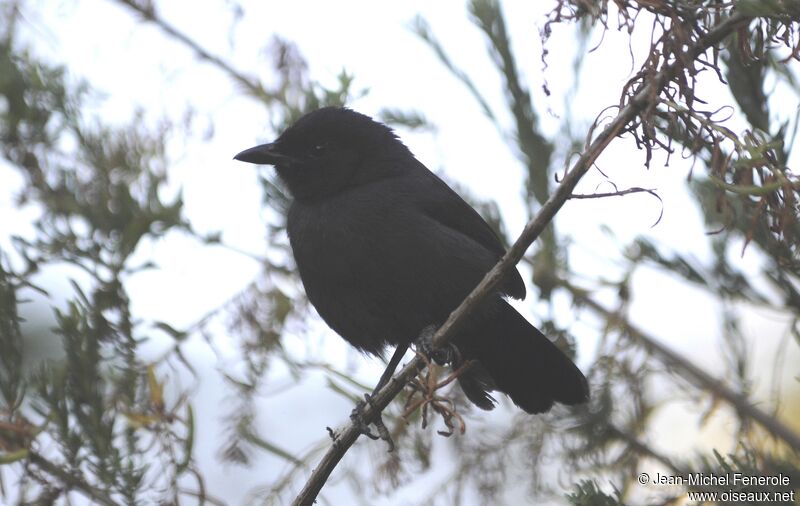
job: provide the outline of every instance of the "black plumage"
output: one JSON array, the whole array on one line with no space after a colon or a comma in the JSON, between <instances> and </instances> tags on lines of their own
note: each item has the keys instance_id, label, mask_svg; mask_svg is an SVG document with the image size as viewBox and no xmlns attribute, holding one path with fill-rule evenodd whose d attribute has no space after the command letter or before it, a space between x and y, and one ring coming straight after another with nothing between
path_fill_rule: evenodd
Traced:
<instances>
[{"instance_id":1,"label":"black plumage","mask_svg":"<svg viewBox=\"0 0 800 506\"><path fill-rule=\"evenodd\" d=\"M274 142L242 151L235 159L253 163L274 165L294 198L286 220L291 246L308 297L326 323L357 349L379 355L389 346L405 348L427 327L441 325L505 252L500 240L479 214L418 160L387 126L346 108L326 107L303 116ZM517 313L502 297L525 298L525 284L516 268L473 314L453 341L463 359L478 361L459 381L469 399L486 410L494 406L490 390L503 391L527 413L547 411L554 403L575 404L588 400L588 385L582 373L555 345Z\"/></svg>"}]
</instances>

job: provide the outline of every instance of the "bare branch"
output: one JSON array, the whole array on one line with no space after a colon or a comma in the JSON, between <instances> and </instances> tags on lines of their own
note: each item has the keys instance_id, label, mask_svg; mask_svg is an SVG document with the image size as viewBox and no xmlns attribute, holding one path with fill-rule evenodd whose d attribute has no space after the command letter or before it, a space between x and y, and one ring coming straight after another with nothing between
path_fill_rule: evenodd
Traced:
<instances>
[{"instance_id":1,"label":"bare branch","mask_svg":"<svg viewBox=\"0 0 800 506\"><path fill-rule=\"evenodd\" d=\"M176 39L189 48L200 58L223 70L228 76L248 90L253 96L268 100L277 100L278 97L266 90L257 79L248 76L234 68L223 59L211 53L190 37L158 16L152 3L133 0L116 0L138 14L145 20L153 23L166 33Z\"/></svg>"}]
</instances>

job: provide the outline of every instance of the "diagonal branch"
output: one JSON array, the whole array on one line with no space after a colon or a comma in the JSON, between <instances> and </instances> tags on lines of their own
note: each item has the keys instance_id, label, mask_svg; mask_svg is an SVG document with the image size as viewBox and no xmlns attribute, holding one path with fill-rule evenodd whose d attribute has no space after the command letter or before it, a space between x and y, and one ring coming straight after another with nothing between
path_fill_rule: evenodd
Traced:
<instances>
[{"instance_id":1,"label":"diagonal branch","mask_svg":"<svg viewBox=\"0 0 800 506\"><path fill-rule=\"evenodd\" d=\"M152 22L167 34L177 40L190 49L201 59L219 68L233 80L241 85L252 95L270 101L279 99L276 95L266 90L257 79L248 76L233 67L223 59L213 54L204 48L196 41L157 15L154 5L150 2L144 2L140 0L115 0L129 8L142 17L145 21Z\"/></svg>"},{"instance_id":2,"label":"diagonal branch","mask_svg":"<svg viewBox=\"0 0 800 506\"><path fill-rule=\"evenodd\" d=\"M564 282L562 286L572 293L577 303L587 306L606 321L618 325L629 336L658 358L662 362L669 367L680 372L682 376L689 380L703 390L711 392L714 396L723 399L735 408L739 414L757 422L773 436L785 442L796 451L800 451L800 436L790 428L774 417L753 405L748 397L732 389L697 366L687 359L647 334L631 323L586 295L585 291Z\"/></svg>"},{"instance_id":3,"label":"diagonal branch","mask_svg":"<svg viewBox=\"0 0 800 506\"><path fill-rule=\"evenodd\" d=\"M539 212L525 227L517 240L503 257L437 331L433 338L433 347L440 347L446 344L465 321L467 316L489 293L493 292L509 270L517 264L533 241L539 236L573 192L578 182L590 169L599 156L614 138L647 107L652 106L668 83L684 70L686 62L693 61L736 30L747 25L752 18L741 14L734 14L716 25L684 53L685 58L678 59L642 82L627 104L621 108L618 114L586 148L561 183L542 206ZM331 447L325 454L292 504L296 506L311 505L337 464L361 434L356 424L350 423L344 427ZM363 418L368 423L372 422L377 416L418 372L424 365L422 358L416 357L372 397L363 413Z\"/></svg>"}]
</instances>

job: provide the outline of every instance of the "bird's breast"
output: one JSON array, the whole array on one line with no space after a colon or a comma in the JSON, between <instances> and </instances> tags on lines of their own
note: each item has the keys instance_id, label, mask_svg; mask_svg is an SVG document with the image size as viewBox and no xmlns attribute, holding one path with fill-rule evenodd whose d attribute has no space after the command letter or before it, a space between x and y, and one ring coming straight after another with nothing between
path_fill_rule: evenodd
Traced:
<instances>
[{"instance_id":1,"label":"bird's breast","mask_svg":"<svg viewBox=\"0 0 800 506\"><path fill-rule=\"evenodd\" d=\"M378 351L385 345L411 342L428 325L441 324L491 267L495 260L489 251L459 232L443 225L425 212L412 195L419 188L402 186L395 181L387 181L379 184L364 186L323 201L311 202L296 201L290 209L287 227L293 252L308 298L326 322L353 345L367 351Z\"/></svg>"},{"instance_id":2,"label":"bird's breast","mask_svg":"<svg viewBox=\"0 0 800 506\"><path fill-rule=\"evenodd\" d=\"M358 274L377 267L378 260L375 250L379 245L378 228L380 210L376 209L369 211L337 199L316 203L294 203L290 211L287 227L291 245L299 270L305 281L308 276L313 276L312 284L324 283L338 285L346 285Z\"/></svg>"},{"instance_id":3,"label":"bird's breast","mask_svg":"<svg viewBox=\"0 0 800 506\"><path fill-rule=\"evenodd\" d=\"M313 203L295 202L290 209L287 228L295 260L309 300L328 324L350 343L365 351L379 353L387 344L395 344L411 338L418 323L400 318L404 308L398 306L409 289L403 286L408 275L397 266L404 264L396 255L402 255L401 239L393 229L396 219L391 208L381 201L370 201L368 196L361 198L357 195L347 199L333 199Z\"/></svg>"}]
</instances>

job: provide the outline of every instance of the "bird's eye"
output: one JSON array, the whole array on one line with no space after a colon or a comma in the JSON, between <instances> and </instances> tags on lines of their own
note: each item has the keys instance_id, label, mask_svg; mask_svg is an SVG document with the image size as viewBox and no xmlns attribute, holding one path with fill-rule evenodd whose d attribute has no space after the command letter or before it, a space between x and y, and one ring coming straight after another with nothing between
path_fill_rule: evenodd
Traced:
<instances>
[{"instance_id":1,"label":"bird's eye","mask_svg":"<svg viewBox=\"0 0 800 506\"><path fill-rule=\"evenodd\" d=\"M315 157L318 157L324 155L328 149L328 144L326 143L319 143L314 145L311 149L311 155Z\"/></svg>"}]
</instances>

